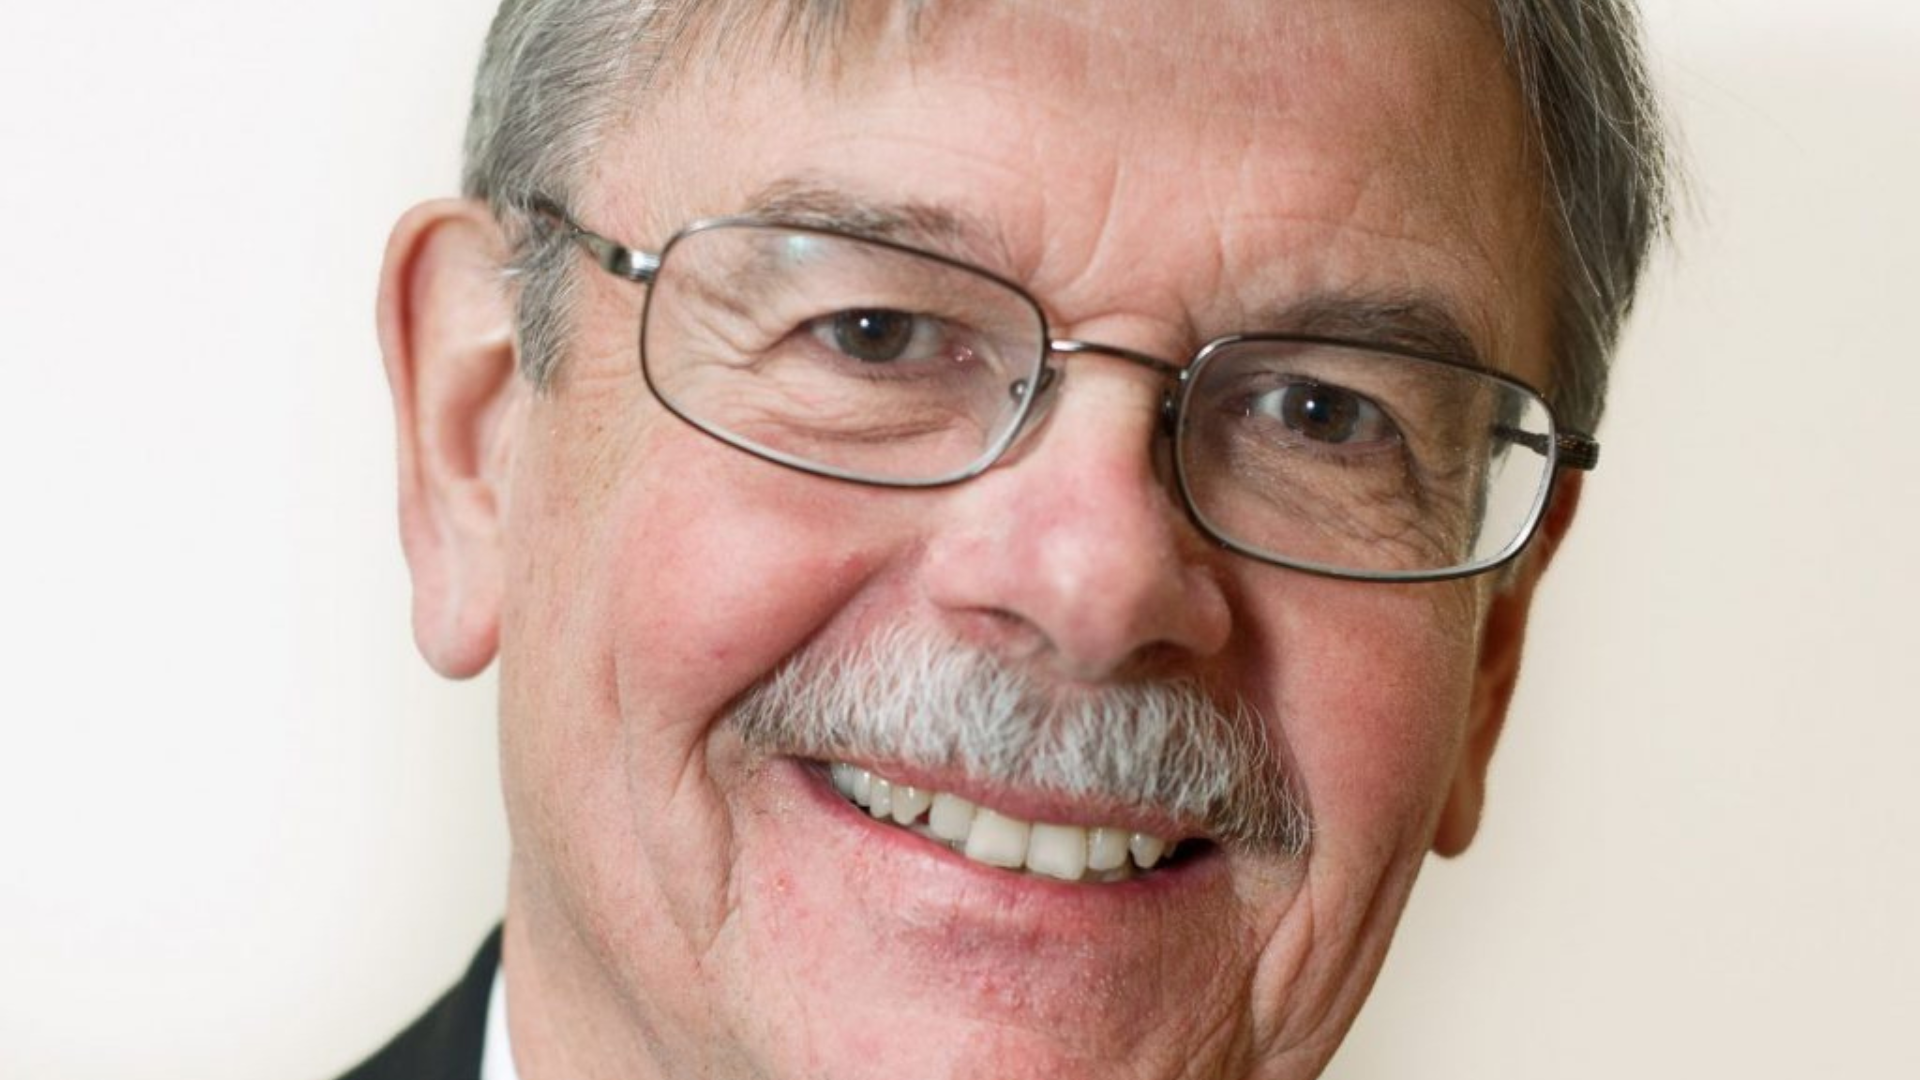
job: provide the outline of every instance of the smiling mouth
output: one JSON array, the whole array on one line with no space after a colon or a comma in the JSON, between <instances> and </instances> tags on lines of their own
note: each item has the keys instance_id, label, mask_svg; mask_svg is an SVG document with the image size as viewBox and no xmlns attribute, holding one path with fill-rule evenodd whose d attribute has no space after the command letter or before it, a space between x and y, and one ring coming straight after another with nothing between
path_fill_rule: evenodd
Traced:
<instances>
[{"instance_id":1,"label":"smiling mouth","mask_svg":"<svg viewBox=\"0 0 1920 1080\"><path fill-rule=\"evenodd\" d=\"M1168 841L1155 835L1114 827L1093 827L1025 821L976 804L956 795L897 783L857 766L835 761L829 770L833 787L842 796L880 822L887 823L944 846L970 860L1005 870L1034 874L1062 881L1101 884L1123 882L1185 858L1196 842Z\"/></svg>"}]
</instances>

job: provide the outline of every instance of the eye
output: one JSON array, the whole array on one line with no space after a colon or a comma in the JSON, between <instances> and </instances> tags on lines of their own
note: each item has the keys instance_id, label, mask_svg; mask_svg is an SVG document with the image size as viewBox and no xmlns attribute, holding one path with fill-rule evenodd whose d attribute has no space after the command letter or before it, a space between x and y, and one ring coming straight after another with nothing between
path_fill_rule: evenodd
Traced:
<instances>
[{"instance_id":1,"label":"eye","mask_svg":"<svg viewBox=\"0 0 1920 1080\"><path fill-rule=\"evenodd\" d=\"M844 311L815 320L809 328L818 341L837 352L865 364L886 364L906 360L926 359L937 351L941 336L937 321L908 312L887 309L859 309Z\"/></svg>"},{"instance_id":2,"label":"eye","mask_svg":"<svg viewBox=\"0 0 1920 1080\"><path fill-rule=\"evenodd\" d=\"M1394 425L1374 402L1362 395L1340 387L1314 382L1294 382L1261 395L1250 405L1249 412L1276 418L1289 430L1312 442L1340 446L1375 444L1392 441L1398 435Z\"/></svg>"}]
</instances>

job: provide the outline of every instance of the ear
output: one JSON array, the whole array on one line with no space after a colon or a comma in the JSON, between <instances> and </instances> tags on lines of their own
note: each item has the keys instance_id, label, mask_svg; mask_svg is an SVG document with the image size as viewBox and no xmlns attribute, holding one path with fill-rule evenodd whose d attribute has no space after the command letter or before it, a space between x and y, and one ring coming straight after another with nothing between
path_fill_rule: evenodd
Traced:
<instances>
[{"instance_id":1,"label":"ear","mask_svg":"<svg viewBox=\"0 0 1920 1080\"><path fill-rule=\"evenodd\" d=\"M1482 636L1464 749L1443 810L1433 844L1434 851L1449 858L1466 850L1477 832L1484 803L1487 774L1517 682L1527 621L1535 588L1570 527L1578 504L1584 474L1569 469L1558 478L1544 521L1511 580L1496 586Z\"/></svg>"},{"instance_id":2,"label":"ear","mask_svg":"<svg viewBox=\"0 0 1920 1080\"><path fill-rule=\"evenodd\" d=\"M413 628L417 645L431 666L447 677L466 678L485 670L497 651L503 578L502 525L516 401L524 393L516 377L512 301L502 275L509 248L502 231L483 203L444 199L414 208L396 225L387 248L379 290L378 329L397 423L399 510L402 541L413 582Z\"/></svg>"}]
</instances>

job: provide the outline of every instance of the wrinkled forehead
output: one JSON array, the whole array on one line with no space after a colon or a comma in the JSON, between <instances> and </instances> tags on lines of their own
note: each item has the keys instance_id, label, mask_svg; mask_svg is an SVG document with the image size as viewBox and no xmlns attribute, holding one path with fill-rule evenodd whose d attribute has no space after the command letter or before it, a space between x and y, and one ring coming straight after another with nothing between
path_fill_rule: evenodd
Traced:
<instances>
[{"instance_id":1,"label":"wrinkled forehead","mask_svg":"<svg viewBox=\"0 0 1920 1080\"><path fill-rule=\"evenodd\" d=\"M1409 159L1423 149L1419 127L1466 112L1513 140L1513 151L1525 154L1519 89L1508 73L1492 0L967 0L705 0L662 11L646 36L666 46L646 85L636 90L642 102L664 82L724 90L761 77L786 76L851 89L925 65L965 64L977 78L1041 86L1060 107L1102 103L1143 119L1184 113L1189 122L1242 124L1257 118L1323 119L1331 112L1350 125L1389 120ZM1389 108L1355 110L1364 99Z\"/></svg>"},{"instance_id":2,"label":"wrinkled forehead","mask_svg":"<svg viewBox=\"0 0 1920 1080\"><path fill-rule=\"evenodd\" d=\"M774 60L795 61L817 72L843 72L863 60L887 57L897 45L935 51L959 41L992 39L998 30L1015 29L1028 40L1059 48L1069 75L1087 73L1087 62L1109 59L1127 67L1146 57L1170 61L1182 68L1207 61L1206 82L1232 83L1237 76L1271 80L1276 59L1314 54L1333 56L1349 44L1353 30L1370 30L1374 63L1388 68L1412 55L1377 35L1378 28L1395 22L1417 32L1408 41L1426 40L1433 31L1452 39L1463 29L1487 46L1499 47L1496 13L1490 0L1190 0L971 0L943 3L932 0L692 0L662 7L647 26L646 37L664 49L662 69L680 73L711 67L755 67Z\"/></svg>"},{"instance_id":3,"label":"wrinkled forehead","mask_svg":"<svg viewBox=\"0 0 1920 1080\"><path fill-rule=\"evenodd\" d=\"M681 28L673 59L641 94L634 120L644 127L648 99L679 119L674 132L704 131L700 144L636 148L655 167L620 170L681 180L677 198L658 190L620 215L658 238L693 216L749 211L771 184L835 173L834 162L864 161L863 180L901 178L888 200L957 211L978 242L959 253L1043 291L1100 276L1102 250L1130 250L1123 238L1154 232L1216 245L1217 280L1188 285L1193 307L1234 290L1275 292L1269 265L1278 243L1326 280L1355 275L1326 261L1378 256L1353 243L1315 245L1313 232L1389 236L1431 257L1409 280L1452 276L1455 295L1477 288L1483 295L1460 316L1487 353L1544 355L1552 245L1542 224L1545 193L1491 6L1469 0L1046 0L941 4L815 1L781 5L707 4ZM809 105L799 120L778 107L803 92ZM1179 283L1127 280L1136 292Z\"/></svg>"}]
</instances>

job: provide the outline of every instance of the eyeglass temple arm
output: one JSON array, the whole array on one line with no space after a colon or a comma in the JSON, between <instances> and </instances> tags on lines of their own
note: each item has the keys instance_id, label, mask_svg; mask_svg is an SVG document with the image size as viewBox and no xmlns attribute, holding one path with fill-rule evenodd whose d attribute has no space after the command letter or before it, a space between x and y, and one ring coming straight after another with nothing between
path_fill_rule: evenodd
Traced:
<instances>
[{"instance_id":1,"label":"eyeglass temple arm","mask_svg":"<svg viewBox=\"0 0 1920 1080\"><path fill-rule=\"evenodd\" d=\"M1510 442L1519 444L1543 456L1554 451L1556 465L1587 471L1594 469L1598 463L1600 451L1599 443L1590 436L1572 432L1562 432L1553 437L1549 446L1549 436L1504 424L1496 424L1494 430L1496 435Z\"/></svg>"},{"instance_id":2,"label":"eyeglass temple arm","mask_svg":"<svg viewBox=\"0 0 1920 1080\"><path fill-rule=\"evenodd\" d=\"M650 285L660 267L660 258L655 255L626 247L579 226L558 206L549 200L537 196L528 202L528 210L563 231L593 258L602 269L627 280Z\"/></svg>"}]
</instances>

